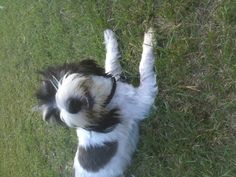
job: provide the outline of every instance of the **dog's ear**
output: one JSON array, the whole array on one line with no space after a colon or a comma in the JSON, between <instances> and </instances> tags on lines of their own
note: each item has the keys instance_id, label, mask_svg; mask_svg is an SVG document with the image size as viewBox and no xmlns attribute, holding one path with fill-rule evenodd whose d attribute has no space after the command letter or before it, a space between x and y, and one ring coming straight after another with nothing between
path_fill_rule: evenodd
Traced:
<instances>
[{"instance_id":1,"label":"dog's ear","mask_svg":"<svg viewBox=\"0 0 236 177\"><path fill-rule=\"evenodd\" d=\"M44 80L43 79L42 84L36 93L36 98L38 99L39 103L39 105L47 104L51 104L55 102L55 100L56 90L53 85L50 81L51 80Z\"/></svg>"},{"instance_id":2,"label":"dog's ear","mask_svg":"<svg viewBox=\"0 0 236 177\"><path fill-rule=\"evenodd\" d=\"M83 60L78 63L76 69L77 67L77 72L81 73L82 74L91 75L104 76L106 75L105 72L104 68L100 67L95 61L90 59L85 59L87 60ZM72 64L75 66L77 65Z\"/></svg>"},{"instance_id":3,"label":"dog's ear","mask_svg":"<svg viewBox=\"0 0 236 177\"><path fill-rule=\"evenodd\" d=\"M72 63L60 65L52 67L49 67L43 71L38 72L46 79L54 79L60 81L60 79L64 77L65 74L77 73L85 75L90 75L105 76L105 70L96 63L96 61L90 59L86 59L84 60L83 60L78 63ZM52 77L53 75L53 78Z\"/></svg>"}]
</instances>

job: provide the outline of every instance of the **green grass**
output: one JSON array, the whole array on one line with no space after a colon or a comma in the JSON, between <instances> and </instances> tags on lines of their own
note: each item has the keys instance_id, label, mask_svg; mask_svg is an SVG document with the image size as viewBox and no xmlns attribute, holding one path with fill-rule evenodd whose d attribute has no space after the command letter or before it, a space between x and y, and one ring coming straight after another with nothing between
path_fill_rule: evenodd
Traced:
<instances>
[{"instance_id":1,"label":"green grass","mask_svg":"<svg viewBox=\"0 0 236 177\"><path fill-rule=\"evenodd\" d=\"M117 32L123 57L122 64L126 74L131 77L131 83L137 84L138 65L142 49L143 32L151 25L156 31L157 46L155 47L156 61L156 68L158 73L159 93L156 102L156 106L153 110L149 119L142 123L139 147L127 175L133 174L137 177L236 177L236 12L236 2L232 0L170 0L166 1L156 0L87 1L77 0L37 0L33 1L21 0L17 1L1 0L0 5L5 8L0 8L0 111L1 118L0 129L0 177L63 177L70 176L72 164L77 142L74 130L65 129L60 127L47 125L42 120L40 115L32 110L37 103L33 95L39 83L39 78L36 71L50 65L55 64L78 61L84 58L93 58L103 65L105 54L103 40L103 29L110 28Z\"/></svg>"}]
</instances>

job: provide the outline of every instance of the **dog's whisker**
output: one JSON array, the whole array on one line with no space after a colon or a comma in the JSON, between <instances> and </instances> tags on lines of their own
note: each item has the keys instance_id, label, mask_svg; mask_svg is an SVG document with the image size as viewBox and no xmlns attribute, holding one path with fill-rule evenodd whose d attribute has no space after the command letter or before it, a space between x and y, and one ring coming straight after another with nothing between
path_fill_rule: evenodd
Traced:
<instances>
[{"instance_id":1,"label":"dog's whisker","mask_svg":"<svg viewBox=\"0 0 236 177\"><path fill-rule=\"evenodd\" d=\"M50 80L51 83L56 90L58 90L58 89L61 85L61 79L60 81L53 75L51 75L53 79L54 80Z\"/></svg>"},{"instance_id":2,"label":"dog's whisker","mask_svg":"<svg viewBox=\"0 0 236 177\"><path fill-rule=\"evenodd\" d=\"M55 81L56 81L57 85L61 84L60 83L60 82L53 74L52 76Z\"/></svg>"},{"instance_id":3,"label":"dog's whisker","mask_svg":"<svg viewBox=\"0 0 236 177\"><path fill-rule=\"evenodd\" d=\"M59 90L58 89L57 83L56 85L51 79L50 82L53 86L55 89L55 90Z\"/></svg>"}]
</instances>

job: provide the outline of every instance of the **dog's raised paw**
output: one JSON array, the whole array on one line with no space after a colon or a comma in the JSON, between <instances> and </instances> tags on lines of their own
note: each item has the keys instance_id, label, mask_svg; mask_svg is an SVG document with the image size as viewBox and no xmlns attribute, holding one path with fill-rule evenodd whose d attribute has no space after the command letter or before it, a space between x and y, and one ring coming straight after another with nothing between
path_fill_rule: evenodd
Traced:
<instances>
[{"instance_id":1,"label":"dog's raised paw","mask_svg":"<svg viewBox=\"0 0 236 177\"><path fill-rule=\"evenodd\" d=\"M107 28L104 32L104 38L105 42L104 40L105 44L109 44L107 43L111 42L115 40L116 42L116 37L114 32L112 30L108 29Z\"/></svg>"},{"instance_id":2,"label":"dog's raised paw","mask_svg":"<svg viewBox=\"0 0 236 177\"><path fill-rule=\"evenodd\" d=\"M147 45L153 47L155 41L154 40L154 30L152 27L148 29L148 30L144 35L144 45Z\"/></svg>"}]
</instances>

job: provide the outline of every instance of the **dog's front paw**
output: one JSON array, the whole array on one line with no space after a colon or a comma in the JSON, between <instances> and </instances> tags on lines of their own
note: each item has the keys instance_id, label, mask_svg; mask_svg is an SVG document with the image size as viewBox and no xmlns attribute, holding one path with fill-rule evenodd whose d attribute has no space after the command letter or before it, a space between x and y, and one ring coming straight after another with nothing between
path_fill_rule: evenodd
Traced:
<instances>
[{"instance_id":1,"label":"dog's front paw","mask_svg":"<svg viewBox=\"0 0 236 177\"><path fill-rule=\"evenodd\" d=\"M155 41L154 40L154 29L153 28L149 28L148 30L144 35L144 40L143 44L149 46L153 47Z\"/></svg>"},{"instance_id":2,"label":"dog's front paw","mask_svg":"<svg viewBox=\"0 0 236 177\"><path fill-rule=\"evenodd\" d=\"M104 31L104 39L105 41L104 42L106 46L106 49L109 45L114 46L114 45L117 46L118 45L117 42L115 34L112 30L108 29Z\"/></svg>"}]
</instances>

